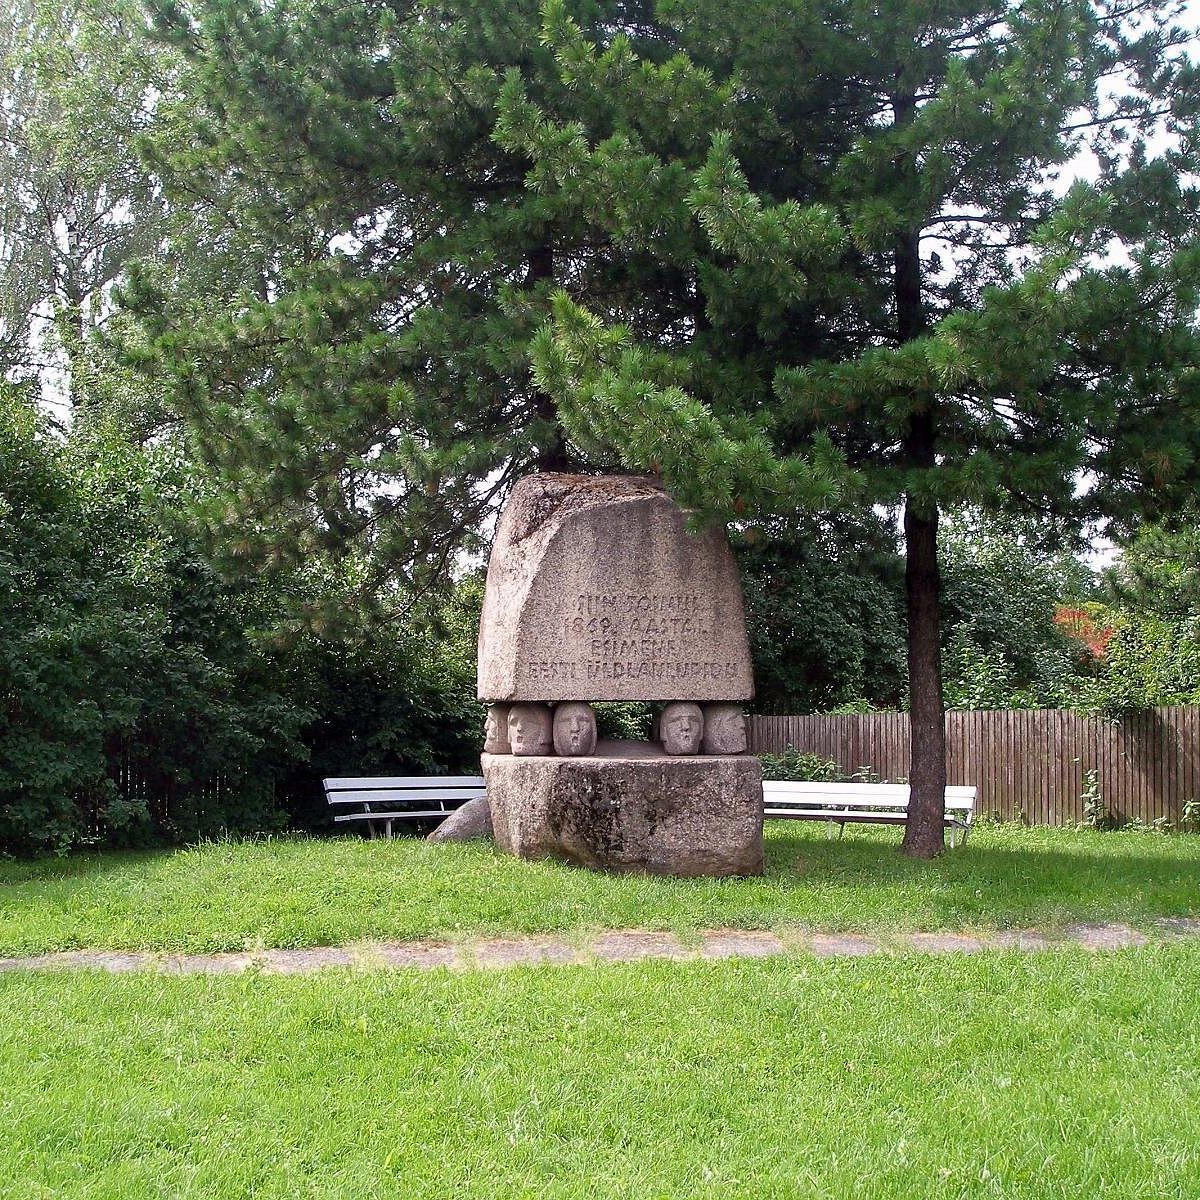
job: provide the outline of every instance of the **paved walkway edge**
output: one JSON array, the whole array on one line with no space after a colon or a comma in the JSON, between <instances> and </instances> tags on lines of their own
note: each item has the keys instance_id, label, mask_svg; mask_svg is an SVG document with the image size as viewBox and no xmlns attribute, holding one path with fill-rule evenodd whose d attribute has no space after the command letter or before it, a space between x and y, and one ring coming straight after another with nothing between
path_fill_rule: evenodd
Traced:
<instances>
[{"instance_id":1,"label":"paved walkway edge","mask_svg":"<svg viewBox=\"0 0 1200 1200\"><path fill-rule=\"evenodd\" d=\"M168 974L227 974L251 970L279 974L307 974L326 969L492 969L519 966L640 962L650 960L686 961L774 957L789 954L809 954L820 957L847 957L888 953L959 954L1006 950L1029 952L1071 948L1103 952L1200 939L1200 918L1161 918L1146 933L1121 924L1078 924L1059 929L999 930L985 933L923 932L877 936L796 930L782 933L728 929L702 931L685 942L672 933L637 930L611 930L576 939L554 935L528 935L479 939L458 943L439 941L364 942L352 946L178 955L150 952L77 950L33 956L0 958L0 971L95 969L113 972L158 972Z\"/></svg>"}]
</instances>

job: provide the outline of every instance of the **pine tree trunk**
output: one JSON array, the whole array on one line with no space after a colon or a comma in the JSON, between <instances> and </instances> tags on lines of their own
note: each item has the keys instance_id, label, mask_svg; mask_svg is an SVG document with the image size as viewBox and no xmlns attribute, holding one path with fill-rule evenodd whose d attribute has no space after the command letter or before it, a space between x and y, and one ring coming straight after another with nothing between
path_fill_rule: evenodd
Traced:
<instances>
[{"instance_id":1,"label":"pine tree trunk","mask_svg":"<svg viewBox=\"0 0 1200 1200\"><path fill-rule=\"evenodd\" d=\"M907 856L930 859L944 851L944 796L946 781L945 727L940 655L940 583L937 554L938 511L936 504L917 502L910 493L905 503L907 644L910 704L910 800L902 850ZM896 239L894 288L897 337L901 343L917 338L925 332L919 230L911 230ZM914 404L903 446L905 465L911 470L936 470L936 423L933 396ZM896 126L908 125L916 111L916 98L911 92L892 96ZM901 169L915 177L915 165L907 161Z\"/></svg>"},{"instance_id":2,"label":"pine tree trunk","mask_svg":"<svg viewBox=\"0 0 1200 1200\"><path fill-rule=\"evenodd\" d=\"M940 586L937 553L938 514L935 507L931 517L922 515L910 498L905 507L906 567L905 575L908 630L907 658L909 678L911 755L909 776L910 800L902 851L909 856L929 859L944 851L944 795L946 780L944 705L940 665L939 626L939 602Z\"/></svg>"},{"instance_id":3,"label":"pine tree trunk","mask_svg":"<svg viewBox=\"0 0 1200 1200\"><path fill-rule=\"evenodd\" d=\"M549 427L551 433L537 448L536 467L540 472L570 472L575 466L568 452L566 437L558 418L557 409L552 398L540 389L533 388L531 400L535 416ZM552 247L548 244L535 246L530 253L525 283L527 287L533 287L537 282L554 278L554 256Z\"/></svg>"}]
</instances>

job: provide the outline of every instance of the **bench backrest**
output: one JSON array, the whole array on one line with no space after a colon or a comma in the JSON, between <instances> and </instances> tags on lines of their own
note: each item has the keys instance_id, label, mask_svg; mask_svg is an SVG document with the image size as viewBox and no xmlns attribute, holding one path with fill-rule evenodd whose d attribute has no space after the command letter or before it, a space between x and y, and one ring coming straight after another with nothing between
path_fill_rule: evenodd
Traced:
<instances>
[{"instance_id":1,"label":"bench backrest","mask_svg":"<svg viewBox=\"0 0 1200 1200\"><path fill-rule=\"evenodd\" d=\"M875 806L881 808L906 810L909 802L910 789L908 784L872 784L856 782L842 783L803 781L763 781L764 799L767 803L782 803L797 802L805 804L824 805L852 804L856 806ZM945 788L945 810L971 812L974 807L977 790L974 786L953 785Z\"/></svg>"},{"instance_id":2,"label":"bench backrest","mask_svg":"<svg viewBox=\"0 0 1200 1200\"><path fill-rule=\"evenodd\" d=\"M367 777L327 778L322 781L329 805L350 804L384 804L392 806L423 805L431 801L449 801L464 802L485 794L484 779L480 776L428 776L424 777Z\"/></svg>"}]
</instances>

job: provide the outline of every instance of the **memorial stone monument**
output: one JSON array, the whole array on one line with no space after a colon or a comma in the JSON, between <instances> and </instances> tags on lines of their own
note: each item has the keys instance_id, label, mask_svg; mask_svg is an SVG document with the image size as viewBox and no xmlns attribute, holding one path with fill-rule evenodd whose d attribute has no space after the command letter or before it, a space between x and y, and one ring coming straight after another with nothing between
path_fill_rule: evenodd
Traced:
<instances>
[{"instance_id":1,"label":"memorial stone monument","mask_svg":"<svg viewBox=\"0 0 1200 1200\"><path fill-rule=\"evenodd\" d=\"M478 696L489 704L483 771L495 840L502 849L523 857L555 856L590 867L681 875L747 875L762 871L762 792L759 760L746 755L746 722L740 705L754 695L740 581L723 529L689 530L687 516L652 479L541 474L520 481L501 516L489 566L479 641ZM663 701L653 742L597 742L592 701Z\"/></svg>"}]
</instances>

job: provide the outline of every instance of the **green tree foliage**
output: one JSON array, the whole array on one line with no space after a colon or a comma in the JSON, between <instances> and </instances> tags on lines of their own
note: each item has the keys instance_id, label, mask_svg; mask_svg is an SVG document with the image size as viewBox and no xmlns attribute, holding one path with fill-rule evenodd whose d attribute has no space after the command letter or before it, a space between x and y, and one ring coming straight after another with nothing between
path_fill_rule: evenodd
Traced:
<instances>
[{"instance_id":1,"label":"green tree foliage","mask_svg":"<svg viewBox=\"0 0 1200 1200\"><path fill-rule=\"evenodd\" d=\"M286 596L275 582L248 575L229 582L216 574L194 529L183 518L204 488L170 450L140 451L121 438L94 435L57 439L25 389L0 388L0 733L0 848L22 852L100 842L178 841L215 833L325 823L319 781L322 775L461 770L478 752L480 711L474 700L474 606L468 595L440 613L440 629L393 621L354 641L326 639L287 617L292 605L347 592L348 586L318 575L292 577Z\"/></svg>"},{"instance_id":2,"label":"green tree foliage","mask_svg":"<svg viewBox=\"0 0 1200 1200\"><path fill-rule=\"evenodd\" d=\"M904 562L893 525L885 521L851 522L843 519L836 523L810 521L774 527L737 543L745 587L759 710L782 713L826 712L840 708L905 708L908 704L904 622ZM1026 522L990 517L976 510L955 510L939 531L942 595L941 633L947 707L961 709L1089 706L1101 663L1058 620L1063 605L1103 608L1088 598L1097 590L1093 573L1062 547L1059 532Z\"/></svg>"},{"instance_id":3,"label":"green tree foliage","mask_svg":"<svg viewBox=\"0 0 1200 1200\"><path fill-rule=\"evenodd\" d=\"M903 623L903 563L888 523L877 520L831 523L812 520L752 530L735 542L744 588L756 688L755 706L759 711L788 714L826 711L857 703L886 708L903 707L906 688Z\"/></svg>"},{"instance_id":4,"label":"green tree foliage","mask_svg":"<svg viewBox=\"0 0 1200 1200\"><path fill-rule=\"evenodd\" d=\"M426 624L386 624L374 630L334 637L316 637L307 631L277 652L277 669L303 701L309 715L297 732L305 752L293 756L277 774L278 801L292 824L304 828L326 828L329 819L320 780L332 776L431 774L478 774L484 710L475 700L475 651L478 611L470 596L456 595L440 614L439 628ZM474 607L474 627L459 618Z\"/></svg>"},{"instance_id":5,"label":"green tree foliage","mask_svg":"<svg viewBox=\"0 0 1200 1200\"><path fill-rule=\"evenodd\" d=\"M1143 708L1200 702L1200 534L1196 528L1193 508L1183 513L1174 527L1146 524L1123 542L1121 558L1104 574L1103 602L1088 606L1092 624L1106 632L1088 697L1089 704L1096 709L1116 713Z\"/></svg>"},{"instance_id":6,"label":"green tree foliage","mask_svg":"<svg viewBox=\"0 0 1200 1200\"><path fill-rule=\"evenodd\" d=\"M60 391L77 410L99 408L115 367L96 336L112 314L112 287L133 258L154 254L164 233L166 211L160 188L135 151L135 141L150 123L154 97L165 81L170 56L144 38L138 4L119 0L12 0L0 18L0 267L5 283L0 292L0 376L40 381L47 396L58 399ZM64 385L50 384L52 370L63 373Z\"/></svg>"},{"instance_id":7,"label":"green tree foliage","mask_svg":"<svg viewBox=\"0 0 1200 1200\"><path fill-rule=\"evenodd\" d=\"M1097 606L1097 619L1106 623L1112 631L1100 669L1084 694L1085 702L1094 709L1114 714L1155 707L1200 703L1200 640L1194 623L1176 621L1152 614Z\"/></svg>"},{"instance_id":8,"label":"green tree foliage","mask_svg":"<svg viewBox=\"0 0 1200 1200\"><path fill-rule=\"evenodd\" d=\"M227 264L248 248L261 276L216 307L202 289L181 296L174 280L140 272L128 292L156 341L145 365L169 379L174 406L189 417L209 464L227 486L228 514L244 528L245 554L303 561L359 541L369 544L379 580L442 578L513 476L534 463L565 465L551 405L530 381L527 348L556 270L557 220L541 198L523 195L524 164L490 139L505 66L551 60L538 43L536 7L530 4L463 10L414 9L401 14L363 3L336 7L162 6L159 22L189 59L190 141L169 125L150 146L175 201L224 191L229 201L213 261ZM595 293L634 294L636 278L594 248ZM568 92L542 70L555 93Z\"/></svg>"},{"instance_id":9,"label":"green tree foliage","mask_svg":"<svg viewBox=\"0 0 1200 1200\"><path fill-rule=\"evenodd\" d=\"M1077 706L1089 684L1088 657L1055 618L1062 606L1082 603L1095 588L1093 576L1071 553L1040 543L1036 529L1016 522L983 518L979 513L959 513L943 525L939 537L942 595L943 660L946 701L949 708L1049 708Z\"/></svg>"},{"instance_id":10,"label":"green tree foliage","mask_svg":"<svg viewBox=\"0 0 1200 1200\"><path fill-rule=\"evenodd\" d=\"M904 508L913 802L904 849L920 856L938 852L945 769L937 543L938 512L959 502L1019 512L1126 514L1140 504L1171 505L1194 485L1200 429L1196 421L1196 194L1183 181L1194 147L1197 77L1165 5L1123 11L1100 4L897 4L884 13L847 6L749 5L727 24L700 3L670 5L668 23L688 51L697 83L711 71L714 96L734 77L745 89L715 127L703 162L677 150L663 162L688 176L674 219L693 219L708 237L694 276L705 316L673 340L649 337L629 315L592 312L566 289L534 345L539 381L557 399L569 431L587 444L613 445L629 467L657 465L685 499L719 514L791 511L848 497ZM594 90L632 57L646 61L630 38L572 18L557 1L546 6L545 32L563 79L588 71ZM567 134L513 89L499 129L507 144L531 156L536 185ZM804 48L804 69L773 90L760 60L763 36ZM624 96L579 139L597 160L609 129L629 144ZM1062 191L1055 173L1086 147L1101 164L1100 180ZM1154 158L1144 139L1160 120L1176 135L1175 150ZM732 361L758 381L730 398L724 389ZM763 135L764 126L791 138L781 167L778 141ZM1082 499L1077 481L1086 469L1095 478ZM741 37L743 19L770 33ZM1116 249L1124 264L1106 266L1101 253ZM647 204L646 222L665 220Z\"/></svg>"},{"instance_id":11,"label":"green tree foliage","mask_svg":"<svg viewBox=\"0 0 1200 1200\"><path fill-rule=\"evenodd\" d=\"M112 443L81 438L68 445L59 444L29 401L8 389L0 409L0 577L5 594L0 641L3 721L0 725L0 844L21 849L69 846L101 836L140 838L260 825L273 805L266 767L298 752L296 733L304 713L278 686L251 633L263 609L252 585L222 585L166 514L186 499L178 467ZM230 784L231 809L203 789L220 775Z\"/></svg>"},{"instance_id":12,"label":"green tree foliage","mask_svg":"<svg viewBox=\"0 0 1200 1200\"><path fill-rule=\"evenodd\" d=\"M1106 598L1113 606L1181 622L1200 623L1200 515L1190 506L1171 527L1146 523L1122 542L1120 559L1105 573Z\"/></svg>"},{"instance_id":13,"label":"green tree foliage","mask_svg":"<svg viewBox=\"0 0 1200 1200\"><path fill-rule=\"evenodd\" d=\"M247 0L157 0L157 26L189 59L198 98L195 150L163 149L176 190L210 174L250 179L256 221L322 232L256 296L247 293L220 315L179 305L150 279L130 289L154 341L146 361L169 375L173 402L191 419L226 486L230 513L255 514L251 552L282 544L301 557L367 539L380 566L415 582L442 569L512 474L538 464L659 470L676 495L713 517L793 518L803 511L904 506L914 802L905 848L924 855L940 849L943 760L936 537L940 509L965 502L1017 512L1116 515L1175 502L1197 474L1195 194L1189 186L1198 85L1170 4L905 0L883 10L837 0L719 4L709 0L385 6L374 3L270 5ZM1097 182L1065 188L1058 173L1086 150L1098 166ZM1158 154L1145 139L1162 126L1176 139Z\"/></svg>"},{"instance_id":14,"label":"green tree foliage","mask_svg":"<svg viewBox=\"0 0 1200 1200\"><path fill-rule=\"evenodd\" d=\"M125 630L76 619L96 592L115 586L111 578L83 578L89 551L79 535L81 525L67 485L44 449L46 434L30 401L0 384L3 497L0 501L0 570L3 576L4 604L0 606L3 695L2 753L3 837L6 842L37 828L47 844L69 844L79 824L66 792L76 786L94 786L104 778L103 730L96 718L96 694L108 690L109 678L89 660L89 649L116 641ZM129 713L118 700L119 719Z\"/></svg>"}]
</instances>

